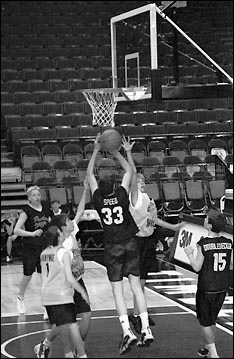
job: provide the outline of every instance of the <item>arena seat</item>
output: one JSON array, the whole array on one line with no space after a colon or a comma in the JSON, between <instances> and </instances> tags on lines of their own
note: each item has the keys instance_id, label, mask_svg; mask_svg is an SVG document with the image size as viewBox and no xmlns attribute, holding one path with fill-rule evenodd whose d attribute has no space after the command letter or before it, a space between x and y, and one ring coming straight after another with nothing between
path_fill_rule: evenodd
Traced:
<instances>
[{"instance_id":1,"label":"arena seat","mask_svg":"<svg viewBox=\"0 0 234 359\"><path fill-rule=\"evenodd\" d=\"M36 162L40 161L41 159L41 154L40 150L37 146L31 145L27 145L22 147L21 146L20 154L21 158L22 168L23 170L32 169L32 165Z\"/></svg>"},{"instance_id":2,"label":"arena seat","mask_svg":"<svg viewBox=\"0 0 234 359\"><path fill-rule=\"evenodd\" d=\"M72 171L74 167L74 165L68 160L62 159L55 162L54 161L53 167L54 175L56 180L56 184L62 184L66 186L69 186L70 184L70 178L72 175Z\"/></svg>"},{"instance_id":3,"label":"arena seat","mask_svg":"<svg viewBox=\"0 0 234 359\"><path fill-rule=\"evenodd\" d=\"M231 134L232 130L231 132L230 122L211 122L213 123L209 123L209 132L215 134L227 134L225 133Z\"/></svg>"},{"instance_id":4,"label":"arena seat","mask_svg":"<svg viewBox=\"0 0 234 359\"><path fill-rule=\"evenodd\" d=\"M57 127L56 130L56 137L58 140L65 141L69 141L71 139L77 140L80 136L79 128L75 127L76 128L64 127Z\"/></svg>"},{"instance_id":5,"label":"arena seat","mask_svg":"<svg viewBox=\"0 0 234 359\"><path fill-rule=\"evenodd\" d=\"M145 126L135 126L133 123L132 125L128 124L129 125L123 125L121 126L124 136L130 136L131 140L137 139L139 138L144 139L146 134L145 133Z\"/></svg>"},{"instance_id":6,"label":"arena seat","mask_svg":"<svg viewBox=\"0 0 234 359\"><path fill-rule=\"evenodd\" d=\"M43 160L47 162L52 166L53 166L56 161L58 161L62 160L62 151L60 147L58 145L54 144L49 144L42 146L42 147L41 151Z\"/></svg>"},{"instance_id":7,"label":"arena seat","mask_svg":"<svg viewBox=\"0 0 234 359\"><path fill-rule=\"evenodd\" d=\"M151 175L156 173L158 171L160 164L160 163L159 159L155 157L145 156L142 161L141 164L142 172L144 176L146 181L149 182L150 182L152 178Z\"/></svg>"},{"instance_id":8,"label":"arena seat","mask_svg":"<svg viewBox=\"0 0 234 359\"><path fill-rule=\"evenodd\" d=\"M28 125L28 122L26 117L19 115L6 115L5 117L6 125L7 129L18 128L23 128L27 129Z\"/></svg>"},{"instance_id":9,"label":"arena seat","mask_svg":"<svg viewBox=\"0 0 234 359\"><path fill-rule=\"evenodd\" d=\"M208 123L187 123L187 130L188 134L199 135L197 134L205 135L205 136L209 134L209 127Z\"/></svg>"},{"instance_id":10,"label":"arena seat","mask_svg":"<svg viewBox=\"0 0 234 359\"><path fill-rule=\"evenodd\" d=\"M78 206L80 202L84 189L84 187L81 183L81 185L74 185L72 188L72 196L74 205ZM85 203L89 203L91 200L91 195L90 191L87 191L86 196Z\"/></svg>"},{"instance_id":11,"label":"arena seat","mask_svg":"<svg viewBox=\"0 0 234 359\"><path fill-rule=\"evenodd\" d=\"M49 128L49 118L48 116L44 116L39 114L27 114L25 117L26 121L27 119L28 126L29 128L33 128L34 129L39 127L40 125L41 129L43 127Z\"/></svg>"},{"instance_id":12,"label":"arena seat","mask_svg":"<svg viewBox=\"0 0 234 359\"><path fill-rule=\"evenodd\" d=\"M37 182L40 178L43 182L43 179L52 177L52 168L48 162L43 161L39 161L32 164L32 180L34 184L39 183Z\"/></svg>"},{"instance_id":13,"label":"arena seat","mask_svg":"<svg viewBox=\"0 0 234 359\"><path fill-rule=\"evenodd\" d=\"M78 185L83 185L85 179L87 174L87 169L89 161L89 159L82 159L78 161L76 165L76 170L74 173L74 177L72 178L71 179L72 182L70 183L73 185L80 184ZM102 156L98 157L101 158L101 157Z\"/></svg>"},{"instance_id":14,"label":"arena seat","mask_svg":"<svg viewBox=\"0 0 234 359\"><path fill-rule=\"evenodd\" d=\"M159 140L153 140L149 142L147 146L149 156L158 158L160 162L161 164L163 159L166 155L166 147L165 143Z\"/></svg>"},{"instance_id":15,"label":"arena seat","mask_svg":"<svg viewBox=\"0 0 234 359\"><path fill-rule=\"evenodd\" d=\"M69 143L64 146L62 151L64 160L66 160L70 161L73 166L76 166L77 162L81 159L83 158L83 151L81 146L76 143Z\"/></svg>"},{"instance_id":16,"label":"arena seat","mask_svg":"<svg viewBox=\"0 0 234 359\"><path fill-rule=\"evenodd\" d=\"M224 179L216 179L218 180L213 180L207 181L207 187L209 199L209 205L214 208L220 210L220 200L225 194L226 184Z\"/></svg>"},{"instance_id":17,"label":"arena seat","mask_svg":"<svg viewBox=\"0 0 234 359\"><path fill-rule=\"evenodd\" d=\"M67 205L68 201L68 197L67 188L63 186L64 187L58 187L52 186L54 187L48 187L48 190L50 202L51 202L55 199L59 200L61 205Z\"/></svg>"},{"instance_id":18,"label":"arena seat","mask_svg":"<svg viewBox=\"0 0 234 359\"><path fill-rule=\"evenodd\" d=\"M164 124L157 125L147 124L143 127L144 129L145 136L147 136L151 137L151 141L152 141L156 138L161 137L166 137L167 133L166 132L166 125Z\"/></svg>"},{"instance_id":19,"label":"arena seat","mask_svg":"<svg viewBox=\"0 0 234 359\"><path fill-rule=\"evenodd\" d=\"M136 140L132 148L132 152L131 150L133 160L135 161L137 165L141 165L142 161L146 154L146 149L145 145L141 142Z\"/></svg>"},{"instance_id":20,"label":"arena seat","mask_svg":"<svg viewBox=\"0 0 234 359\"><path fill-rule=\"evenodd\" d=\"M202 162L204 161L207 154L208 149L208 145L207 144L204 140L200 139L193 139L188 142L188 144L189 154L192 155L199 157Z\"/></svg>"},{"instance_id":21,"label":"arena seat","mask_svg":"<svg viewBox=\"0 0 234 359\"><path fill-rule=\"evenodd\" d=\"M217 154L222 157L223 160L225 160L225 158L228 152L228 144L221 138L212 138L208 143L208 145L209 153L213 154Z\"/></svg>"},{"instance_id":22,"label":"arena seat","mask_svg":"<svg viewBox=\"0 0 234 359\"><path fill-rule=\"evenodd\" d=\"M179 158L179 159L182 163L185 157L188 153L188 149L187 144L185 141L178 139L174 140L173 140L168 143L169 149L169 151L170 155L175 157Z\"/></svg>"},{"instance_id":23,"label":"arena seat","mask_svg":"<svg viewBox=\"0 0 234 359\"><path fill-rule=\"evenodd\" d=\"M65 115L51 114L49 116L49 126L53 128L70 127L71 127L71 118L70 114Z\"/></svg>"},{"instance_id":24,"label":"arena seat","mask_svg":"<svg viewBox=\"0 0 234 359\"><path fill-rule=\"evenodd\" d=\"M56 94L55 92L45 91L35 91L34 93L33 91L34 102L38 103L42 103L47 102L53 103L57 101Z\"/></svg>"}]
</instances>

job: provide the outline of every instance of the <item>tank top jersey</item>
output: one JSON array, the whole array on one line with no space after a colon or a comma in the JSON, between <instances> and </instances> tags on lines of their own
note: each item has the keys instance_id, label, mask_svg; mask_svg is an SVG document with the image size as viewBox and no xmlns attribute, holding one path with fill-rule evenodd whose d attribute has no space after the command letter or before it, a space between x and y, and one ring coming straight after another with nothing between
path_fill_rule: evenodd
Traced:
<instances>
[{"instance_id":1,"label":"tank top jersey","mask_svg":"<svg viewBox=\"0 0 234 359\"><path fill-rule=\"evenodd\" d=\"M40 211L37 210L28 205L26 205L23 209L27 216L28 217L24 224L26 232L27 231L34 232L35 230L40 229L45 230L49 222L50 214L49 206L47 204L43 203L42 204L42 210ZM41 236L38 236L34 237L23 237L23 243L27 245L28 246L39 246L37 247L43 246L42 240Z\"/></svg>"},{"instance_id":2,"label":"tank top jersey","mask_svg":"<svg viewBox=\"0 0 234 359\"><path fill-rule=\"evenodd\" d=\"M85 271L84 266L83 258L82 258L80 249L77 242L76 236L75 236L79 229L76 222L74 221L73 220L74 226L74 230L70 235L70 236L65 239L62 245L64 248L69 249L72 251L73 255L71 266L72 271L73 275L77 281L83 276Z\"/></svg>"},{"instance_id":3,"label":"tank top jersey","mask_svg":"<svg viewBox=\"0 0 234 359\"><path fill-rule=\"evenodd\" d=\"M157 209L154 201L151 199L149 197L146 193L142 193L141 191L138 191L138 197L137 202L135 206L132 205L131 198L131 193L129 197L130 205L129 209L131 214L139 229L139 231L136 235L136 236L141 237L148 237L153 234L154 230L154 224L157 217Z\"/></svg>"},{"instance_id":4,"label":"tank top jersey","mask_svg":"<svg viewBox=\"0 0 234 359\"><path fill-rule=\"evenodd\" d=\"M209 237L205 237L200 239L197 244L201 246L201 250L204 257L203 265L198 275L198 289L202 291L209 292L213 292L226 291L229 286L229 270L231 257L232 245L232 240L225 237L222 236L213 238Z\"/></svg>"},{"instance_id":5,"label":"tank top jersey","mask_svg":"<svg viewBox=\"0 0 234 359\"><path fill-rule=\"evenodd\" d=\"M54 247L50 246L45 249L40 255L42 274L42 305L56 305L69 303L73 303L74 290L70 283L67 281L65 273L64 267L60 260L66 251L68 251L72 259L72 255L71 251L62 247Z\"/></svg>"},{"instance_id":6,"label":"tank top jersey","mask_svg":"<svg viewBox=\"0 0 234 359\"><path fill-rule=\"evenodd\" d=\"M131 215L129 209L129 200L127 192L125 188L120 185L116 190L114 194L109 196L104 196L99 189L96 189L93 195L93 201L94 207L97 211L100 217L102 224L106 243L119 243L126 240L130 238L138 232L138 228Z\"/></svg>"}]
</instances>

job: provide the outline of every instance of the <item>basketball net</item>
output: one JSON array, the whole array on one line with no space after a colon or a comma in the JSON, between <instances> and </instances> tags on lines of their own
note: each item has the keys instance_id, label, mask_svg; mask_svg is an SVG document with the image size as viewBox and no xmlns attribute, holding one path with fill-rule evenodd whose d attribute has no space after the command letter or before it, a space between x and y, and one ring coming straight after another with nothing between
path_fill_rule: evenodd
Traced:
<instances>
[{"instance_id":1,"label":"basketball net","mask_svg":"<svg viewBox=\"0 0 234 359\"><path fill-rule=\"evenodd\" d=\"M115 127L114 119L114 115L117 103L116 100L120 91L120 90L116 89L109 88L105 89L87 89L82 91L87 101L91 107L93 115L93 119L92 124L94 125Z\"/></svg>"}]
</instances>

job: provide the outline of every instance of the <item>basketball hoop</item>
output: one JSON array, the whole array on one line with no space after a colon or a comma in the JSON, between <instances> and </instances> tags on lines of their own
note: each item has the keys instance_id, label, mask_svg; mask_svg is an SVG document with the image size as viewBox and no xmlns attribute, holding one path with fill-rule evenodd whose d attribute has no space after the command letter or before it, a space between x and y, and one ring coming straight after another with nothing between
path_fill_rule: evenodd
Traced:
<instances>
[{"instance_id":1,"label":"basketball hoop","mask_svg":"<svg viewBox=\"0 0 234 359\"><path fill-rule=\"evenodd\" d=\"M87 101L91 107L93 115L93 125L106 126L115 127L114 118L115 109L117 104L116 100L120 92L122 92L122 89L114 88L101 88L97 89L87 89L81 90L85 97Z\"/></svg>"}]
</instances>

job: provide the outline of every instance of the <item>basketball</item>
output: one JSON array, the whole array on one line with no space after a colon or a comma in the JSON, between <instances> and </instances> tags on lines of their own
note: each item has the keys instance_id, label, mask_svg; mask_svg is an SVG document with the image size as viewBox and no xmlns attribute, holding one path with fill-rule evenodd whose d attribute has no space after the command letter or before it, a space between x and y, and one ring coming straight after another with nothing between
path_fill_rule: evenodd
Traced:
<instances>
[{"instance_id":1,"label":"basketball","mask_svg":"<svg viewBox=\"0 0 234 359\"><path fill-rule=\"evenodd\" d=\"M113 152L111 151L118 150L120 147L122 142L122 138L120 134L117 130L113 129L108 129L103 132L100 138L100 140L101 150L108 151Z\"/></svg>"}]
</instances>

